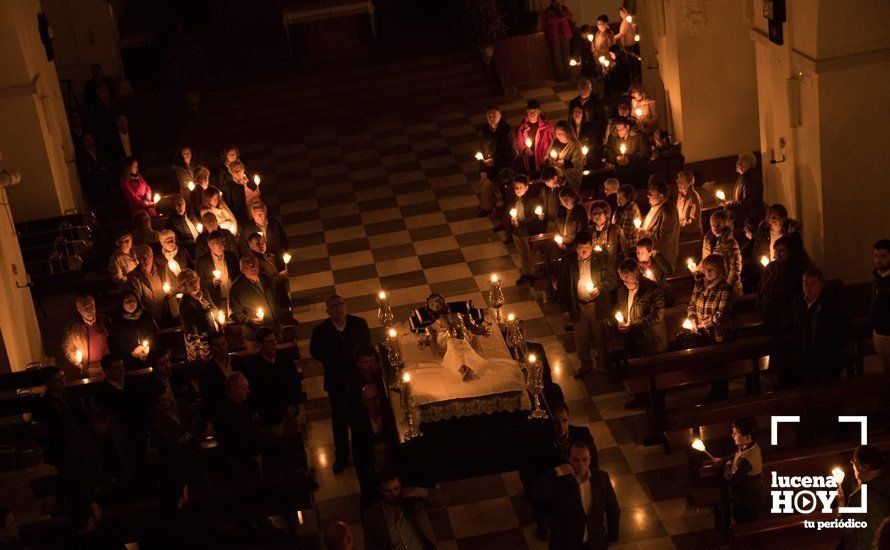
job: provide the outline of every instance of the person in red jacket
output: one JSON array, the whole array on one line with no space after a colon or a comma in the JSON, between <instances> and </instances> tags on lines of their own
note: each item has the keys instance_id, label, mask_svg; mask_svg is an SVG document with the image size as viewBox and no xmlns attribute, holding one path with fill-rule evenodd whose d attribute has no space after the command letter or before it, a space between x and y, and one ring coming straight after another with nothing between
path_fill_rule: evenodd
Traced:
<instances>
[{"instance_id":1,"label":"person in red jacket","mask_svg":"<svg viewBox=\"0 0 890 550\"><path fill-rule=\"evenodd\" d=\"M544 28L551 51L556 78L561 81L567 79L569 75L570 42L572 38L572 13L567 7L563 6L561 0L551 0L550 6L543 11Z\"/></svg>"},{"instance_id":2,"label":"person in red jacket","mask_svg":"<svg viewBox=\"0 0 890 550\"><path fill-rule=\"evenodd\" d=\"M141 211L145 211L151 216L156 216L157 214L151 188L147 183L139 172L139 162L130 156L124 162L120 185L121 189L130 209L131 214Z\"/></svg>"},{"instance_id":3,"label":"person in red jacket","mask_svg":"<svg viewBox=\"0 0 890 550\"><path fill-rule=\"evenodd\" d=\"M536 100L529 100L527 104L527 115L517 129L515 140L515 148L520 154L520 159L526 173L531 177L536 178L548 157L555 137L553 125L540 114L540 103Z\"/></svg>"}]
</instances>

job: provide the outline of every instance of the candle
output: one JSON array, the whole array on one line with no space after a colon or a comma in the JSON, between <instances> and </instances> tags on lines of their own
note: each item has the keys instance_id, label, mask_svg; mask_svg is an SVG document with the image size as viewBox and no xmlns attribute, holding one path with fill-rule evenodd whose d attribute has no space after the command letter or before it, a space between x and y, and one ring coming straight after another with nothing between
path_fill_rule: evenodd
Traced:
<instances>
[{"instance_id":1,"label":"candle","mask_svg":"<svg viewBox=\"0 0 890 550\"><path fill-rule=\"evenodd\" d=\"M593 42L594 40L594 34L590 33L588 33L587 36L588 41Z\"/></svg>"},{"instance_id":2,"label":"candle","mask_svg":"<svg viewBox=\"0 0 890 550\"><path fill-rule=\"evenodd\" d=\"M533 143L532 139L530 138L526 138L525 140L525 144L526 148L531 148Z\"/></svg>"},{"instance_id":3,"label":"candle","mask_svg":"<svg viewBox=\"0 0 890 550\"><path fill-rule=\"evenodd\" d=\"M391 328L387 331L387 335L390 340L394 340L397 338L398 334L397 330L395 328Z\"/></svg>"},{"instance_id":4,"label":"candle","mask_svg":"<svg viewBox=\"0 0 890 550\"><path fill-rule=\"evenodd\" d=\"M845 477L845 472L841 467L836 467L830 472L839 486L842 483Z\"/></svg>"},{"instance_id":5,"label":"candle","mask_svg":"<svg viewBox=\"0 0 890 550\"><path fill-rule=\"evenodd\" d=\"M513 209L510 209L509 213L512 219L516 220L518 215L518 210L515 208L511 208Z\"/></svg>"},{"instance_id":6,"label":"candle","mask_svg":"<svg viewBox=\"0 0 890 550\"><path fill-rule=\"evenodd\" d=\"M585 175L585 176L590 174L590 170L585 170L581 173L584 175Z\"/></svg>"},{"instance_id":7,"label":"candle","mask_svg":"<svg viewBox=\"0 0 890 550\"><path fill-rule=\"evenodd\" d=\"M256 318L261 321L264 319L265 314L263 308L261 308L261 307L257 309L256 314Z\"/></svg>"},{"instance_id":8,"label":"candle","mask_svg":"<svg viewBox=\"0 0 890 550\"><path fill-rule=\"evenodd\" d=\"M596 287L595 286L591 281L588 281L585 286L588 293L593 293Z\"/></svg>"},{"instance_id":9,"label":"candle","mask_svg":"<svg viewBox=\"0 0 890 550\"><path fill-rule=\"evenodd\" d=\"M178 276L180 274L181 270L180 264L176 261L176 260L172 259L167 262L167 265L169 269L173 274Z\"/></svg>"},{"instance_id":10,"label":"candle","mask_svg":"<svg viewBox=\"0 0 890 550\"><path fill-rule=\"evenodd\" d=\"M537 356L533 353L528 355L528 361L529 365L533 365L537 363Z\"/></svg>"},{"instance_id":11,"label":"candle","mask_svg":"<svg viewBox=\"0 0 890 550\"><path fill-rule=\"evenodd\" d=\"M183 297L183 293L179 292L181 293L178 293L174 296L179 300L181 300Z\"/></svg>"},{"instance_id":12,"label":"candle","mask_svg":"<svg viewBox=\"0 0 890 550\"><path fill-rule=\"evenodd\" d=\"M560 235L556 235L554 238L556 244L561 246L564 242L564 238Z\"/></svg>"},{"instance_id":13,"label":"candle","mask_svg":"<svg viewBox=\"0 0 890 550\"><path fill-rule=\"evenodd\" d=\"M620 311L615 313L615 318L618 323L623 324L625 321L623 314Z\"/></svg>"},{"instance_id":14,"label":"candle","mask_svg":"<svg viewBox=\"0 0 890 550\"><path fill-rule=\"evenodd\" d=\"M573 67L577 66L579 64L577 60L573 58L570 58L569 63L570 66Z\"/></svg>"},{"instance_id":15,"label":"candle","mask_svg":"<svg viewBox=\"0 0 890 550\"><path fill-rule=\"evenodd\" d=\"M694 325L690 318L686 318L682 324L682 328L683 328L690 331L694 329Z\"/></svg>"},{"instance_id":16,"label":"candle","mask_svg":"<svg viewBox=\"0 0 890 550\"><path fill-rule=\"evenodd\" d=\"M619 145L620 154L623 155L626 153L627 149L627 145L624 143L623 143Z\"/></svg>"},{"instance_id":17,"label":"candle","mask_svg":"<svg viewBox=\"0 0 890 550\"><path fill-rule=\"evenodd\" d=\"M257 174L255 174L253 178L255 185L259 186L261 182L261 179L259 175Z\"/></svg>"},{"instance_id":18,"label":"candle","mask_svg":"<svg viewBox=\"0 0 890 550\"><path fill-rule=\"evenodd\" d=\"M407 385L411 383L411 377L409 373L405 372L402 376L402 382Z\"/></svg>"},{"instance_id":19,"label":"candle","mask_svg":"<svg viewBox=\"0 0 890 550\"><path fill-rule=\"evenodd\" d=\"M485 160L484 159L484 156L482 152L480 151L481 152L477 152L475 155L476 160L481 161Z\"/></svg>"},{"instance_id":20,"label":"candle","mask_svg":"<svg viewBox=\"0 0 890 550\"><path fill-rule=\"evenodd\" d=\"M603 250L602 246L598 244L596 245L595 245L593 250L596 252L602 252Z\"/></svg>"},{"instance_id":21,"label":"candle","mask_svg":"<svg viewBox=\"0 0 890 550\"><path fill-rule=\"evenodd\" d=\"M633 18L631 15L627 15L629 16L626 16L625 20L627 23L631 23L633 22Z\"/></svg>"},{"instance_id":22,"label":"candle","mask_svg":"<svg viewBox=\"0 0 890 550\"><path fill-rule=\"evenodd\" d=\"M689 271L694 272L696 269L696 264L692 258L691 257L687 259L686 265L689 270Z\"/></svg>"},{"instance_id":23,"label":"candle","mask_svg":"<svg viewBox=\"0 0 890 550\"><path fill-rule=\"evenodd\" d=\"M217 269L214 269L212 273L215 281L216 280L220 280L222 275L222 274L221 270Z\"/></svg>"},{"instance_id":24,"label":"candle","mask_svg":"<svg viewBox=\"0 0 890 550\"><path fill-rule=\"evenodd\" d=\"M534 211L537 216L543 216L543 210L542 206L538 205L535 209Z\"/></svg>"},{"instance_id":25,"label":"candle","mask_svg":"<svg viewBox=\"0 0 890 550\"><path fill-rule=\"evenodd\" d=\"M634 225L636 229L640 229L642 225L642 219L640 218L635 218L633 221L633 225Z\"/></svg>"},{"instance_id":26,"label":"candle","mask_svg":"<svg viewBox=\"0 0 890 550\"><path fill-rule=\"evenodd\" d=\"M550 152L550 155L551 159L557 159L558 155L557 151L554 149L553 148Z\"/></svg>"},{"instance_id":27,"label":"candle","mask_svg":"<svg viewBox=\"0 0 890 550\"><path fill-rule=\"evenodd\" d=\"M74 358L75 356L75 362L76 364L80 364L82 362L83 358L83 351L79 348L75 350Z\"/></svg>"},{"instance_id":28,"label":"candle","mask_svg":"<svg viewBox=\"0 0 890 550\"><path fill-rule=\"evenodd\" d=\"M516 320L516 317L514 313L509 313L507 317L507 321L510 322L512 322Z\"/></svg>"},{"instance_id":29,"label":"candle","mask_svg":"<svg viewBox=\"0 0 890 550\"><path fill-rule=\"evenodd\" d=\"M649 268L647 268L644 273L645 277L649 279L654 281L655 277L653 271Z\"/></svg>"},{"instance_id":30,"label":"candle","mask_svg":"<svg viewBox=\"0 0 890 550\"><path fill-rule=\"evenodd\" d=\"M760 257L760 262L764 268L765 267L770 263L770 262L769 258L765 255Z\"/></svg>"},{"instance_id":31,"label":"candle","mask_svg":"<svg viewBox=\"0 0 890 550\"><path fill-rule=\"evenodd\" d=\"M165 294L170 294L172 289L170 283L165 281L162 286L163 290Z\"/></svg>"},{"instance_id":32,"label":"candle","mask_svg":"<svg viewBox=\"0 0 890 550\"><path fill-rule=\"evenodd\" d=\"M203 231L203 224L199 222L199 223L196 224L196 229L198 233L202 233Z\"/></svg>"},{"instance_id":33,"label":"candle","mask_svg":"<svg viewBox=\"0 0 890 550\"><path fill-rule=\"evenodd\" d=\"M386 300L386 296L387 297L385 292L381 290L378 294L378 299L382 301Z\"/></svg>"},{"instance_id":34,"label":"candle","mask_svg":"<svg viewBox=\"0 0 890 550\"><path fill-rule=\"evenodd\" d=\"M496 274L492 274L490 279L491 283L498 283L499 279L498 275L495 273Z\"/></svg>"},{"instance_id":35,"label":"candle","mask_svg":"<svg viewBox=\"0 0 890 550\"><path fill-rule=\"evenodd\" d=\"M195 190L195 185L193 181L188 181L187 186L187 187L190 192Z\"/></svg>"},{"instance_id":36,"label":"candle","mask_svg":"<svg viewBox=\"0 0 890 550\"><path fill-rule=\"evenodd\" d=\"M598 59L599 62L604 65L606 64L606 59L604 55L600 55Z\"/></svg>"},{"instance_id":37,"label":"candle","mask_svg":"<svg viewBox=\"0 0 890 550\"><path fill-rule=\"evenodd\" d=\"M721 201L722 201L726 200L726 196L723 190L717 190L715 194L717 199Z\"/></svg>"},{"instance_id":38,"label":"candle","mask_svg":"<svg viewBox=\"0 0 890 550\"><path fill-rule=\"evenodd\" d=\"M642 117L643 113L642 109L640 108L636 108L635 111L636 116L638 117Z\"/></svg>"},{"instance_id":39,"label":"candle","mask_svg":"<svg viewBox=\"0 0 890 550\"><path fill-rule=\"evenodd\" d=\"M285 252L282 257L283 260L286 265L291 261L292 257L290 253L286 252Z\"/></svg>"},{"instance_id":40,"label":"candle","mask_svg":"<svg viewBox=\"0 0 890 550\"><path fill-rule=\"evenodd\" d=\"M582 145L581 149L582 155L586 156L589 152L589 147L585 145Z\"/></svg>"},{"instance_id":41,"label":"candle","mask_svg":"<svg viewBox=\"0 0 890 550\"><path fill-rule=\"evenodd\" d=\"M161 196L159 193L155 193L153 197L153 202L157 203L160 202L161 198Z\"/></svg>"},{"instance_id":42,"label":"candle","mask_svg":"<svg viewBox=\"0 0 890 550\"><path fill-rule=\"evenodd\" d=\"M225 313L221 310L217 310L216 314L216 318L219 325L221 326L225 324L225 320L226 318Z\"/></svg>"},{"instance_id":43,"label":"candle","mask_svg":"<svg viewBox=\"0 0 890 550\"><path fill-rule=\"evenodd\" d=\"M635 42L639 42L640 40L640 36L639 34L635 34L634 37Z\"/></svg>"},{"instance_id":44,"label":"candle","mask_svg":"<svg viewBox=\"0 0 890 550\"><path fill-rule=\"evenodd\" d=\"M150 350L150 344L148 340L142 340L141 344L144 349L146 354L148 354Z\"/></svg>"},{"instance_id":45,"label":"candle","mask_svg":"<svg viewBox=\"0 0 890 550\"><path fill-rule=\"evenodd\" d=\"M607 68L609 67L610 63L611 62L607 59L604 59L603 64L604 67Z\"/></svg>"},{"instance_id":46,"label":"candle","mask_svg":"<svg viewBox=\"0 0 890 550\"><path fill-rule=\"evenodd\" d=\"M705 452L706 448L702 440L697 438L696 438L691 445L693 449L703 452Z\"/></svg>"}]
</instances>

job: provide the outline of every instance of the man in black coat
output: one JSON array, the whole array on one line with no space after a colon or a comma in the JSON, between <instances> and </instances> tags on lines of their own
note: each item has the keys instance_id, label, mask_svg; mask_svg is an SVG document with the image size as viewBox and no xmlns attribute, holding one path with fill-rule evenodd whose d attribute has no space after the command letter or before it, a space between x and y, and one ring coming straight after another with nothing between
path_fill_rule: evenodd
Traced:
<instances>
[{"instance_id":1,"label":"man in black coat","mask_svg":"<svg viewBox=\"0 0 890 550\"><path fill-rule=\"evenodd\" d=\"M215 432L222 447L233 463L245 471L254 472L258 470L259 466L257 459L263 451L265 440L258 419L257 415L248 402L248 398L250 394L250 385L244 374L240 372L235 372L228 377L225 384L226 398L222 401L218 416L214 421Z\"/></svg>"},{"instance_id":2,"label":"man in black coat","mask_svg":"<svg viewBox=\"0 0 890 550\"><path fill-rule=\"evenodd\" d=\"M488 216L493 210L497 193L503 198L504 190L499 185L498 173L503 169L511 166L515 162L516 154L513 144L513 134L511 126L502 116L500 109L496 106L490 106L486 112L487 123L480 132L480 152L482 156L479 167L482 186L480 197L480 217Z\"/></svg>"},{"instance_id":3,"label":"man in black coat","mask_svg":"<svg viewBox=\"0 0 890 550\"><path fill-rule=\"evenodd\" d=\"M259 262L255 256L251 255L242 257L239 263L241 274L233 283L229 295L229 305L232 320L252 331L262 326L270 327L279 333L282 325L292 322L289 299L280 286L259 271Z\"/></svg>"},{"instance_id":4,"label":"man in black coat","mask_svg":"<svg viewBox=\"0 0 890 550\"><path fill-rule=\"evenodd\" d=\"M249 361L244 370L252 389L251 404L258 414L260 425L268 436L281 435L287 417L295 418L302 391L302 386L292 359L289 355L276 349L278 341L274 331L267 327L262 327L256 331L256 340L260 351Z\"/></svg>"},{"instance_id":5,"label":"man in black coat","mask_svg":"<svg viewBox=\"0 0 890 550\"><path fill-rule=\"evenodd\" d=\"M225 230L216 230L206 242L209 248L208 253L198 256L195 265L195 270L199 277L201 284L201 288L207 292L216 307L222 307L223 301L228 299L231 287L240 274L240 270L237 256L225 248Z\"/></svg>"},{"instance_id":6,"label":"man in black coat","mask_svg":"<svg viewBox=\"0 0 890 550\"><path fill-rule=\"evenodd\" d=\"M171 199L173 210L170 214L165 223L165 228L173 231L176 237L177 243L187 249L190 254L194 254L196 241L201 234L197 229L198 220L193 218L187 210L186 200L179 195L174 195Z\"/></svg>"},{"instance_id":7,"label":"man in black coat","mask_svg":"<svg viewBox=\"0 0 890 550\"><path fill-rule=\"evenodd\" d=\"M340 295L333 295L326 300L326 310L329 317L313 329L310 344L310 353L313 358L322 363L324 371L324 389L328 394L332 412L332 425L335 447L335 459L333 470L338 474L349 462L349 406L346 388L348 380L355 370L354 351L358 345L370 345L371 338L367 322L360 317L348 315L345 301Z\"/></svg>"},{"instance_id":8,"label":"man in black coat","mask_svg":"<svg viewBox=\"0 0 890 550\"><path fill-rule=\"evenodd\" d=\"M225 385L227 377L235 372L242 370L242 366L237 356L229 355L227 340L224 332L215 332L208 335L208 343L210 350L210 358L199 370L198 375L199 389L204 406L205 419L212 421L216 418L225 399Z\"/></svg>"},{"instance_id":9,"label":"man in black coat","mask_svg":"<svg viewBox=\"0 0 890 550\"><path fill-rule=\"evenodd\" d=\"M265 238L267 251L278 259L289 250L289 244L287 236L283 226L280 221L268 215L267 206L262 202L255 202L249 207L252 220L240 227L239 233L244 241L242 247L246 249L248 245L247 239L254 233L260 233Z\"/></svg>"},{"instance_id":10,"label":"man in black coat","mask_svg":"<svg viewBox=\"0 0 890 550\"><path fill-rule=\"evenodd\" d=\"M578 441L571 445L568 463L559 466L545 475L535 488L534 497L548 501L552 508L552 533L548 548L556 550L605 549L609 543L617 542L619 538L619 526L620 508L608 473L598 469L590 469L591 453L585 443Z\"/></svg>"},{"instance_id":11,"label":"man in black coat","mask_svg":"<svg viewBox=\"0 0 890 550\"><path fill-rule=\"evenodd\" d=\"M590 232L582 231L575 236L575 252L567 254L560 260L556 292L557 303L562 307L566 320L573 323L576 348L581 364L575 376L579 378L592 371L595 363L592 354L594 348L597 353L600 370L604 370L606 363L606 354L601 332L601 321L612 315L611 291L616 287L617 277L611 266L609 254L605 249L595 250Z\"/></svg>"},{"instance_id":12,"label":"man in black coat","mask_svg":"<svg viewBox=\"0 0 890 550\"><path fill-rule=\"evenodd\" d=\"M731 199L720 202L720 205L730 212L734 223L740 226L750 216L761 220L765 215L765 207L763 199L764 190L762 176L755 156L750 153L739 154L736 164L736 169L738 176Z\"/></svg>"},{"instance_id":13,"label":"man in black coat","mask_svg":"<svg viewBox=\"0 0 890 550\"><path fill-rule=\"evenodd\" d=\"M604 134L607 122L604 109L602 103L592 94L593 88L591 81L587 79L581 79L578 84L578 95L569 102L566 120L572 121L572 114L575 107L580 107L584 114L584 121L591 123L595 131L595 135L600 139Z\"/></svg>"},{"instance_id":14,"label":"man in black coat","mask_svg":"<svg viewBox=\"0 0 890 550\"><path fill-rule=\"evenodd\" d=\"M845 361L843 350L848 340L849 330L849 316L840 304L837 295L837 288L825 291L823 273L816 268L810 268L804 274L802 279L803 295L796 298L793 312L797 376L798 382L805 385L838 380Z\"/></svg>"}]
</instances>

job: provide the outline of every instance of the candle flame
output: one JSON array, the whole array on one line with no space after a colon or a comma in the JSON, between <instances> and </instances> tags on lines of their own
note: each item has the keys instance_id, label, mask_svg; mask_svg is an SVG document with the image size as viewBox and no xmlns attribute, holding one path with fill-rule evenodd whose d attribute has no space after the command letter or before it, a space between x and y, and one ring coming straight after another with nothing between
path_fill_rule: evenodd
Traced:
<instances>
[{"instance_id":1,"label":"candle flame","mask_svg":"<svg viewBox=\"0 0 890 550\"><path fill-rule=\"evenodd\" d=\"M621 311L615 313L615 318L618 323L624 323L625 321L625 319Z\"/></svg>"},{"instance_id":2,"label":"candle flame","mask_svg":"<svg viewBox=\"0 0 890 550\"><path fill-rule=\"evenodd\" d=\"M599 245L595 245L593 250L596 252L602 252L603 250L602 246L598 244Z\"/></svg>"},{"instance_id":3,"label":"candle flame","mask_svg":"<svg viewBox=\"0 0 890 550\"><path fill-rule=\"evenodd\" d=\"M396 329L394 328L390 328L387 332L387 336L391 339L395 339L396 338L398 334Z\"/></svg>"},{"instance_id":4,"label":"candle flame","mask_svg":"<svg viewBox=\"0 0 890 550\"><path fill-rule=\"evenodd\" d=\"M196 224L196 229L198 233L202 233L204 228L203 229L203 224L199 222L199 223Z\"/></svg>"},{"instance_id":5,"label":"candle flame","mask_svg":"<svg viewBox=\"0 0 890 550\"><path fill-rule=\"evenodd\" d=\"M576 59L572 58L569 61L569 65L572 67L574 67L578 65L578 61Z\"/></svg>"},{"instance_id":6,"label":"candle flame","mask_svg":"<svg viewBox=\"0 0 890 550\"><path fill-rule=\"evenodd\" d=\"M651 280L654 280L654 274L652 270L648 268L647 268L644 273L645 277Z\"/></svg>"},{"instance_id":7,"label":"candle flame","mask_svg":"<svg viewBox=\"0 0 890 550\"><path fill-rule=\"evenodd\" d=\"M543 214L543 210L542 206L537 206L535 209L535 214L539 216Z\"/></svg>"},{"instance_id":8,"label":"candle flame","mask_svg":"<svg viewBox=\"0 0 890 550\"><path fill-rule=\"evenodd\" d=\"M643 220L639 218L635 218L633 221L633 223L636 229L640 229L642 225Z\"/></svg>"},{"instance_id":9,"label":"candle flame","mask_svg":"<svg viewBox=\"0 0 890 550\"><path fill-rule=\"evenodd\" d=\"M722 201L726 199L726 196L724 191L722 190L717 190L715 194L717 199Z\"/></svg>"},{"instance_id":10,"label":"candle flame","mask_svg":"<svg viewBox=\"0 0 890 550\"><path fill-rule=\"evenodd\" d=\"M497 283L499 280L499 278L497 274L495 273L496 274L492 274L490 279L492 283Z\"/></svg>"},{"instance_id":11,"label":"candle flame","mask_svg":"<svg viewBox=\"0 0 890 550\"><path fill-rule=\"evenodd\" d=\"M586 284L586 289L588 293L592 293L594 291L595 287L595 285L591 282L588 281Z\"/></svg>"},{"instance_id":12,"label":"candle flame","mask_svg":"<svg viewBox=\"0 0 890 550\"><path fill-rule=\"evenodd\" d=\"M509 212L510 216L515 219L518 215L518 211L516 208L512 208Z\"/></svg>"},{"instance_id":13,"label":"candle flame","mask_svg":"<svg viewBox=\"0 0 890 550\"><path fill-rule=\"evenodd\" d=\"M581 148L582 155L586 156L589 152L589 147L585 145L584 144Z\"/></svg>"},{"instance_id":14,"label":"candle flame","mask_svg":"<svg viewBox=\"0 0 890 550\"><path fill-rule=\"evenodd\" d=\"M477 152L475 155L476 160L480 161L484 160L484 156L482 152Z\"/></svg>"},{"instance_id":15,"label":"candle flame","mask_svg":"<svg viewBox=\"0 0 890 550\"><path fill-rule=\"evenodd\" d=\"M160 202L161 196L159 193L155 193L153 197L153 202L157 203Z\"/></svg>"},{"instance_id":16,"label":"candle flame","mask_svg":"<svg viewBox=\"0 0 890 550\"><path fill-rule=\"evenodd\" d=\"M172 288L170 284L170 283L165 281L162 286L163 290L166 294L170 294Z\"/></svg>"},{"instance_id":17,"label":"candle flame","mask_svg":"<svg viewBox=\"0 0 890 550\"><path fill-rule=\"evenodd\" d=\"M687 268L691 271L695 271L696 267L696 264L692 258L690 258L692 257L688 258L686 262Z\"/></svg>"},{"instance_id":18,"label":"candle flame","mask_svg":"<svg viewBox=\"0 0 890 550\"><path fill-rule=\"evenodd\" d=\"M555 241L557 245L562 245L564 241L564 238L560 235L556 235L554 238Z\"/></svg>"},{"instance_id":19,"label":"candle flame","mask_svg":"<svg viewBox=\"0 0 890 550\"><path fill-rule=\"evenodd\" d=\"M557 150L553 149L550 152L550 156L552 159L556 159L558 156Z\"/></svg>"},{"instance_id":20,"label":"candle flame","mask_svg":"<svg viewBox=\"0 0 890 550\"><path fill-rule=\"evenodd\" d=\"M533 142L531 138L526 138L525 141L525 145L527 148L531 148Z\"/></svg>"},{"instance_id":21,"label":"candle flame","mask_svg":"<svg viewBox=\"0 0 890 550\"><path fill-rule=\"evenodd\" d=\"M839 486L845 478L845 472L841 467L836 467L830 472Z\"/></svg>"},{"instance_id":22,"label":"candle flame","mask_svg":"<svg viewBox=\"0 0 890 550\"><path fill-rule=\"evenodd\" d=\"M694 326L692 321L688 318L683 321L682 326L684 329L689 330L693 330Z\"/></svg>"},{"instance_id":23,"label":"candle flame","mask_svg":"<svg viewBox=\"0 0 890 550\"><path fill-rule=\"evenodd\" d=\"M216 315L218 323L221 325L225 324L225 313L221 310L217 310L217 314Z\"/></svg>"},{"instance_id":24,"label":"candle flame","mask_svg":"<svg viewBox=\"0 0 890 550\"><path fill-rule=\"evenodd\" d=\"M619 148L621 155L624 155L626 153L627 149L627 145L623 143L621 144L620 144Z\"/></svg>"},{"instance_id":25,"label":"candle flame","mask_svg":"<svg viewBox=\"0 0 890 550\"><path fill-rule=\"evenodd\" d=\"M633 21L633 17L630 15L628 15L625 19L626 22L628 23L632 23Z\"/></svg>"},{"instance_id":26,"label":"candle flame","mask_svg":"<svg viewBox=\"0 0 890 550\"><path fill-rule=\"evenodd\" d=\"M257 174L255 174L253 178L255 185L259 186L261 182L261 179L259 175Z\"/></svg>"},{"instance_id":27,"label":"candle flame","mask_svg":"<svg viewBox=\"0 0 890 550\"><path fill-rule=\"evenodd\" d=\"M149 342L147 339L142 341L141 343L142 347L146 348L147 351L150 346Z\"/></svg>"},{"instance_id":28,"label":"candle flame","mask_svg":"<svg viewBox=\"0 0 890 550\"><path fill-rule=\"evenodd\" d=\"M221 279L222 272L218 269L217 269L212 272L214 279Z\"/></svg>"},{"instance_id":29,"label":"candle flame","mask_svg":"<svg viewBox=\"0 0 890 550\"><path fill-rule=\"evenodd\" d=\"M409 373L407 372L405 372L402 376L402 382L406 384L410 383L411 381L411 377Z\"/></svg>"},{"instance_id":30,"label":"candle flame","mask_svg":"<svg viewBox=\"0 0 890 550\"><path fill-rule=\"evenodd\" d=\"M603 63L604 67L608 68L610 64L610 61L607 59L603 61Z\"/></svg>"},{"instance_id":31,"label":"candle flame","mask_svg":"<svg viewBox=\"0 0 890 550\"><path fill-rule=\"evenodd\" d=\"M285 264L289 264L290 260L291 262L292 257L290 253L285 252L282 257Z\"/></svg>"},{"instance_id":32,"label":"candle flame","mask_svg":"<svg viewBox=\"0 0 890 550\"><path fill-rule=\"evenodd\" d=\"M537 361L537 356L533 353L528 355L528 363L532 365L536 363Z\"/></svg>"},{"instance_id":33,"label":"candle flame","mask_svg":"<svg viewBox=\"0 0 890 550\"><path fill-rule=\"evenodd\" d=\"M257 319L258 319L262 321L264 318L265 313L264 312L263 308L258 308L256 314Z\"/></svg>"},{"instance_id":34,"label":"candle flame","mask_svg":"<svg viewBox=\"0 0 890 550\"><path fill-rule=\"evenodd\" d=\"M765 255L760 258L760 262L765 268L770 262L769 258Z\"/></svg>"},{"instance_id":35,"label":"candle flame","mask_svg":"<svg viewBox=\"0 0 890 550\"><path fill-rule=\"evenodd\" d=\"M598 60L600 63L605 65L606 61L606 59L604 55L600 55L602 56L599 56Z\"/></svg>"},{"instance_id":36,"label":"candle flame","mask_svg":"<svg viewBox=\"0 0 890 550\"><path fill-rule=\"evenodd\" d=\"M643 112L641 108L636 108L635 110L635 114L639 117L641 117L643 114Z\"/></svg>"},{"instance_id":37,"label":"candle flame","mask_svg":"<svg viewBox=\"0 0 890 550\"><path fill-rule=\"evenodd\" d=\"M639 42L640 40L640 36L639 34L635 34L634 37L635 42Z\"/></svg>"},{"instance_id":38,"label":"candle flame","mask_svg":"<svg viewBox=\"0 0 890 550\"><path fill-rule=\"evenodd\" d=\"M75 352L75 362L77 363L81 363L83 359L83 352L82 350L78 348Z\"/></svg>"},{"instance_id":39,"label":"candle flame","mask_svg":"<svg viewBox=\"0 0 890 550\"><path fill-rule=\"evenodd\" d=\"M383 291L381 290L378 294L378 299L381 300L386 300L387 295L386 295L385 291Z\"/></svg>"},{"instance_id":40,"label":"candle flame","mask_svg":"<svg viewBox=\"0 0 890 550\"><path fill-rule=\"evenodd\" d=\"M188 187L189 191L194 191L195 187L195 185L193 181L189 181L187 184L187 189Z\"/></svg>"},{"instance_id":41,"label":"candle flame","mask_svg":"<svg viewBox=\"0 0 890 550\"><path fill-rule=\"evenodd\" d=\"M514 313L509 313L507 317L507 321L512 322L516 320L516 317Z\"/></svg>"},{"instance_id":42,"label":"candle flame","mask_svg":"<svg viewBox=\"0 0 890 550\"><path fill-rule=\"evenodd\" d=\"M691 445L693 449L703 452L705 452L706 448L702 440L697 438L696 438Z\"/></svg>"},{"instance_id":43,"label":"candle flame","mask_svg":"<svg viewBox=\"0 0 890 550\"><path fill-rule=\"evenodd\" d=\"M594 38L594 34L590 33L586 35L588 36L587 37L588 41L593 42Z\"/></svg>"}]
</instances>

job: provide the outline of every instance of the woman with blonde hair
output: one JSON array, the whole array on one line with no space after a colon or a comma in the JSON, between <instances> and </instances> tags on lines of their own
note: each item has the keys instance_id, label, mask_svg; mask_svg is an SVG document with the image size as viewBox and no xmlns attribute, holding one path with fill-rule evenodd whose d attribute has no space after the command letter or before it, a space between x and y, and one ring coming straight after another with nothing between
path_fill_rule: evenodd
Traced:
<instances>
[{"instance_id":1,"label":"woman with blonde hair","mask_svg":"<svg viewBox=\"0 0 890 550\"><path fill-rule=\"evenodd\" d=\"M210 186L202 191L202 206L200 212L202 218L208 212L213 213L216 217L220 228L228 231L234 235L237 234L238 227L238 223L232 211L223 199L222 194L219 189L213 186Z\"/></svg>"}]
</instances>

